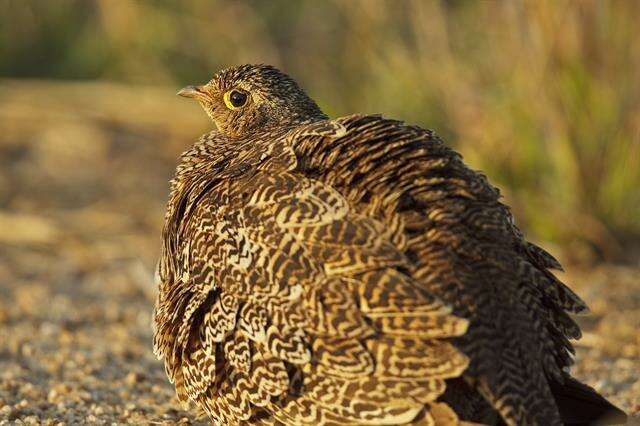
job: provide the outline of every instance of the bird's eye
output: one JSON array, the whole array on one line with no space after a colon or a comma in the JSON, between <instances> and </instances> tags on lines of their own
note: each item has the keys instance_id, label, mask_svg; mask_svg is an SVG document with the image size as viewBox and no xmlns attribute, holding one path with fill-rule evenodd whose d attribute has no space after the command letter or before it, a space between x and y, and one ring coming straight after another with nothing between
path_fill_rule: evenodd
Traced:
<instances>
[{"instance_id":1,"label":"bird's eye","mask_svg":"<svg viewBox=\"0 0 640 426\"><path fill-rule=\"evenodd\" d=\"M248 97L247 93L243 91L237 90L239 89L235 89L228 92L224 94L224 99L226 106L230 109L236 109L240 108L246 104Z\"/></svg>"}]
</instances>

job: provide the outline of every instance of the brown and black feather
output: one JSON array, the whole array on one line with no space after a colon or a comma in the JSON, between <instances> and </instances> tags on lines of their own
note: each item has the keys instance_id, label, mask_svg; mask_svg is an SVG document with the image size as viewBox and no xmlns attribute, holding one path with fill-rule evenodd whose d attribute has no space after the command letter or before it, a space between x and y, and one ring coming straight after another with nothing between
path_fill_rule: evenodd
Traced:
<instances>
[{"instance_id":1,"label":"brown and black feather","mask_svg":"<svg viewBox=\"0 0 640 426\"><path fill-rule=\"evenodd\" d=\"M568 314L585 312L587 306L549 271L561 267L550 254L525 240L497 191L483 175L468 168L433 132L382 117L357 115L329 120L292 80L270 66L245 66L222 71L208 85L212 100L200 101L218 126L183 155L172 183L164 230L155 316L154 348L183 402L195 404L217 424L455 424L460 420L480 422L504 421L508 425L560 425L575 392L561 392L576 383L565 372L572 362L571 339L580 337L580 330ZM225 110L215 97L238 86L253 96L246 113ZM579 393L580 404L595 407L591 417L616 409L586 386Z\"/></svg>"}]
</instances>

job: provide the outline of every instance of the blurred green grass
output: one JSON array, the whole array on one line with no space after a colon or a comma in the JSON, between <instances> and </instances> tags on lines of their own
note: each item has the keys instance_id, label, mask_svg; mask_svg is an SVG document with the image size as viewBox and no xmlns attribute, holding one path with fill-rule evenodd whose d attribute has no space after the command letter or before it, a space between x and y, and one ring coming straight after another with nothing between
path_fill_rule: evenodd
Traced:
<instances>
[{"instance_id":1,"label":"blurred green grass","mask_svg":"<svg viewBox=\"0 0 640 426\"><path fill-rule=\"evenodd\" d=\"M448 143L457 147L473 167L484 170L513 206L519 223L535 239L553 241L568 252L585 245L595 256L621 260L640 240L640 28L640 1L520 1L496 2L447 1L302 1L238 2L234 1L0 0L0 77L78 80L105 80L140 86L156 85L173 86L206 81L219 68L246 62L266 62L279 66L295 77L331 116L357 112L380 113L435 129Z\"/></svg>"}]
</instances>

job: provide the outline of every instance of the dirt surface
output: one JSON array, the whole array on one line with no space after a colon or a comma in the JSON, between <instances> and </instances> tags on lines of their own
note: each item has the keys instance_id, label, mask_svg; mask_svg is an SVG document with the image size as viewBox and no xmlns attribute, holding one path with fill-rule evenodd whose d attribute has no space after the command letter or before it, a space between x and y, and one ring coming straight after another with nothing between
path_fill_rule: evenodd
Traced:
<instances>
[{"instance_id":1,"label":"dirt surface","mask_svg":"<svg viewBox=\"0 0 640 426\"><path fill-rule=\"evenodd\" d=\"M0 329L0 424L165 424L184 423L207 424L180 408L160 362L151 353L151 315L155 290L152 283L152 271L157 255L167 184L178 155L209 124L195 106L174 100L173 90L151 89L134 93L127 89L92 85L45 85L4 82L0 87ZM640 267L601 264L590 268L570 266L562 277L590 304L592 315L579 318L585 334L579 342L574 374L600 391L613 402L640 420Z\"/></svg>"}]
</instances>

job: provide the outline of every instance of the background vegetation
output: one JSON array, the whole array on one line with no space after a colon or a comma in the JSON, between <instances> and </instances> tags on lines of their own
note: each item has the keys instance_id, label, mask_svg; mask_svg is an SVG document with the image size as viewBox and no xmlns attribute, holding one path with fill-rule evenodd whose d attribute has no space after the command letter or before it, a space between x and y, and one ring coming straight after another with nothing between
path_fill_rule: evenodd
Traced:
<instances>
[{"instance_id":1,"label":"background vegetation","mask_svg":"<svg viewBox=\"0 0 640 426\"><path fill-rule=\"evenodd\" d=\"M640 233L640 1L519 1L497 2L448 1L301 1L240 2L199 0L183 1L0 0L0 77L105 81L128 84L133 92L143 86L168 86L173 90L185 84L205 81L219 68L246 62L272 62L297 78L331 116L359 112L377 112L435 129L461 151L472 166L484 170L504 191L521 224L532 237L558 243L561 247L599 258L623 259ZM168 96L157 104L157 115L167 114L162 104L182 102Z\"/></svg>"}]
</instances>

